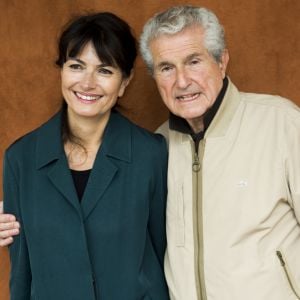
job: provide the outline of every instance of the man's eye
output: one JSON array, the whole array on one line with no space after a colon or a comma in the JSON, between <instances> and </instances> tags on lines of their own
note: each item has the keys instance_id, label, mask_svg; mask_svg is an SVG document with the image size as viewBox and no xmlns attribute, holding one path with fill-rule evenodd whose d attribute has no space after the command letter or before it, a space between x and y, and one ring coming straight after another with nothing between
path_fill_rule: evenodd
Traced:
<instances>
[{"instance_id":1,"label":"man's eye","mask_svg":"<svg viewBox=\"0 0 300 300\"><path fill-rule=\"evenodd\" d=\"M195 65L199 63L199 60L193 60L189 63L192 65Z\"/></svg>"},{"instance_id":2,"label":"man's eye","mask_svg":"<svg viewBox=\"0 0 300 300\"><path fill-rule=\"evenodd\" d=\"M72 64L68 66L70 67L68 68L70 68L74 70L81 70L82 68L83 67L79 64Z\"/></svg>"},{"instance_id":3,"label":"man's eye","mask_svg":"<svg viewBox=\"0 0 300 300\"><path fill-rule=\"evenodd\" d=\"M170 66L165 66L161 68L161 72L167 72L171 70L173 68Z\"/></svg>"}]
</instances>

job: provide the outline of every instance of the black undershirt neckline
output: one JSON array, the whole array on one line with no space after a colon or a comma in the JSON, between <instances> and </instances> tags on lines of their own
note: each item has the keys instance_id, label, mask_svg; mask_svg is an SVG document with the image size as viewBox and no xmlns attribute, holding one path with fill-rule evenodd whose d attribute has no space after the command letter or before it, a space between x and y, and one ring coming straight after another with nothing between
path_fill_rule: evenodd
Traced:
<instances>
[{"instance_id":1,"label":"black undershirt neckline","mask_svg":"<svg viewBox=\"0 0 300 300\"><path fill-rule=\"evenodd\" d=\"M91 169L85 170L79 170L81 171L70 169L74 184L77 195L80 202L81 202L84 192L86 188L87 183L91 172Z\"/></svg>"}]
</instances>

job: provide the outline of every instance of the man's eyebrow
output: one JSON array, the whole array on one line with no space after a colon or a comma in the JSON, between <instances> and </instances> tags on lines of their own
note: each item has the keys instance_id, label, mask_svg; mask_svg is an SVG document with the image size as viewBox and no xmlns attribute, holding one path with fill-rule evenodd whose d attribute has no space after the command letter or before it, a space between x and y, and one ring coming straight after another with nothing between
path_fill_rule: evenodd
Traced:
<instances>
[{"instance_id":1,"label":"man's eyebrow","mask_svg":"<svg viewBox=\"0 0 300 300\"><path fill-rule=\"evenodd\" d=\"M186 57L184 61L187 62L195 58L199 58L203 56L203 54L198 52L195 52L191 54Z\"/></svg>"},{"instance_id":2,"label":"man's eyebrow","mask_svg":"<svg viewBox=\"0 0 300 300\"><path fill-rule=\"evenodd\" d=\"M189 55L184 59L184 63L186 63L195 58L200 58L204 55L203 53L195 52ZM159 69L165 66L171 66L174 64L169 61L163 61L161 62L154 68Z\"/></svg>"},{"instance_id":3,"label":"man's eyebrow","mask_svg":"<svg viewBox=\"0 0 300 300\"><path fill-rule=\"evenodd\" d=\"M161 69L162 67L172 65L172 63L167 61L163 61L159 63L156 67L156 69Z\"/></svg>"}]
</instances>

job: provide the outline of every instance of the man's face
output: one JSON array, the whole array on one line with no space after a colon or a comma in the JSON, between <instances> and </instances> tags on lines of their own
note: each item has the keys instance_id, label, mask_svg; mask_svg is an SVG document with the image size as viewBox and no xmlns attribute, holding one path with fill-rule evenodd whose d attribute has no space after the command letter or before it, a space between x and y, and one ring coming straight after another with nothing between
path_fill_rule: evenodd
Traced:
<instances>
[{"instance_id":1,"label":"man's face","mask_svg":"<svg viewBox=\"0 0 300 300\"><path fill-rule=\"evenodd\" d=\"M194 131L197 132L202 129L203 121L203 116L214 103L222 87L227 64L229 59L228 52L224 51L220 62L216 62L214 58L209 54L204 45L204 31L199 25L193 25L174 35L162 35L150 42L150 49L153 58L154 76L157 85L162 98L165 104L172 113L187 120Z\"/></svg>"}]
</instances>

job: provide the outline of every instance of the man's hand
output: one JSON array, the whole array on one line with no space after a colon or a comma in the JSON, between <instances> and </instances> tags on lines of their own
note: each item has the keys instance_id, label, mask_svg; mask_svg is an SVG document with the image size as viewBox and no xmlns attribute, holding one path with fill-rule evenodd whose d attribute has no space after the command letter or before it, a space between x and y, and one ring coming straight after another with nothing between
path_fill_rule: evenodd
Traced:
<instances>
[{"instance_id":1,"label":"man's hand","mask_svg":"<svg viewBox=\"0 0 300 300\"><path fill-rule=\"evenodd\" d=\"M3 201L0 201L0 246L3 247L8 245L12 243L13 241L13 236L18 235L20 226L18 222L16 220L15 216L8 214L3 214Z\"/></svg>"}]
</instances>

